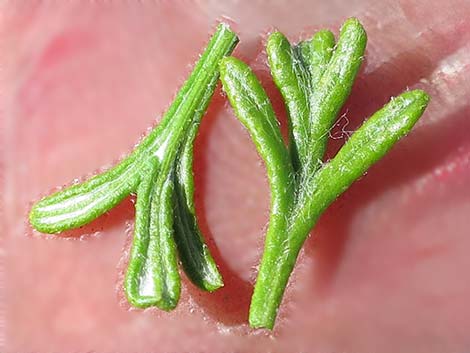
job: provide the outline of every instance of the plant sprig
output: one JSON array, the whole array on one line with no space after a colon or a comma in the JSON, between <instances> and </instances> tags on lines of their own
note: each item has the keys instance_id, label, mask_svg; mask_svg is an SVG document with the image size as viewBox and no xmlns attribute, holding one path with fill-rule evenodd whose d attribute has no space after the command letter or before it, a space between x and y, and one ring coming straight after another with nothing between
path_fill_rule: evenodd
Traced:
<instances>
[{"instance_id":1,"label":"plant sprig","mask_svg":"<svg viewBox=\"0 0 470 353\"><path fill-rule=\"evenodd\" d=\"M194 68L190 76L180 90L160 123L137 147L130 155L110 170L95 176L81 184L74 185L42 199L33 206L29 218L33 227L44 233L57 233L87 224L113 207L134 191L137 195L135 228L129 263L124 284L126 296L131 304L138 307L156 306L169 311L176 306L180 293L180 278L177 266L177 250L184 269L191 281L204 290L213 291L223 286L222 278L206 245L197 224L194 203L194 185L192 168L193 158L193 143L202 117L214 92L219 75L218 64L221 58L231 53L239 40L226 24L220 24Z\"/></svg>"},{"instance_id":2,"label":"plant sprig","mask_svg":"<svg viewBox=\"0 0 470 353\"><path fill-rule=\"evenodd\" d=\"M248 130L260 155L265 163L271 190L271 210L264 250L250 307L249 322L252 327L273 328L286 285L304 241L324 210L373 164L385 155L399 139L408 133L423 113L429 101L428 94L419 90L406 92L393 99L380 110L371 116L351 137L332 160L323 163L328 133L338 113L348 96L363 58L366 42L366 33L357 19L349 19L342 26L337 44L334 49L334 38L330 31L319 31L310 41L291 46L285 37L277 31L268 38L267 52L273 78L287 106L290 131L289 151L284 145L271 104L263 88L250 68L243 62L232 57L223 58L220 64L221 82L236 115Z\"/></svg>"},{"instance_id":3,"label":"plant sprig","mask_svg":"<svg viewBox=\"0 0 470 353\"><path fill-rule=\"evenodd\" d=\"M204 290L213 291L223 286L222 278L198 227L194 205L193 146L199 124L213 94L220 73L224 89L237 116L248 130L266 166L271 191L270 220L263 254L251 304L249 318L250 326L272 328L290 275L305 239L325 209L374 163L384 156L400 138L407 134L425 110L429 100L428 94L420 90L408 91L395 98L374 114L354 133L331 161L323 162L329 131L350 92L363 58L367 34L357 19L349 19L343 24L336 46L334 35L328 30L319 31L309 40L292 46L282 33L276 32L268 38L267 51L272 76L287 106L289 126L289 147L284 144L273 108L263 88L249 67L240 60L225 56L230 54L239 40L227 25L221 24L160 123L127 158L108 171L42 199L34 205L30 213L30 221L34 228L45 233L56 233L84 225L110 209L131 193L137 193L135 228L128 268L124 282L125 293L130 303L137 307L157 306L164 310L171 310L177 305L181 290L181 281L178 269L178 258L191 281Z\"/></svg>"}]
</instances>

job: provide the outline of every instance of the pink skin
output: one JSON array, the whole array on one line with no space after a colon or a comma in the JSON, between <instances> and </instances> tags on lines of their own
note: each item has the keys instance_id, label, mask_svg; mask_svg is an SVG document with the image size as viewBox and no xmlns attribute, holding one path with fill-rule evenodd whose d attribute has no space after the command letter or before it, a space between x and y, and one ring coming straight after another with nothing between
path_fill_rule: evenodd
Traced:
<instances>
[{"instance_id":1,"label":"pink skin","mask_svg":"<svg viewBox=\"0 0 470 353\"><path fill-rule=\"evenodd\" d=\"M288 1L284 6L269 6L265 1L208 5L185 2L9 2L1 5L0 111L4 125L4 213L6 221L3 233L5 284L2 301L6 316L2 352L215 352L467 352L470 348L469 214L470 132L470 2L426 0L392 2L367 0L333 1ZM392 96L409 87L425 88L434 100L414 131L327 211L305 245L292 278L273 333L250 330L246 324L247 310L262 246L269 205L269 192L264 169L248 136L218 91L203 123L196 145L197 206L202 226L224 275L226 287L215 294L205 295L185 280L181 304L173 313L131 310L122 300L121 275L126 259L134 212L131 199L67 239L49 238L31 231L25 220L31 202L55 187L109 164L126 152L169 103L218 20L230 20L242 39L236 55L249 62L262 78L282 121L286 121L278 94L269 79L262 43L264 34L276 26L294 40L324 26L336 29L347 16L358 15L369 33L367 58L343 117L332 132L330 158L344 140L345 135Z\"/></svg>"}]
</instances>

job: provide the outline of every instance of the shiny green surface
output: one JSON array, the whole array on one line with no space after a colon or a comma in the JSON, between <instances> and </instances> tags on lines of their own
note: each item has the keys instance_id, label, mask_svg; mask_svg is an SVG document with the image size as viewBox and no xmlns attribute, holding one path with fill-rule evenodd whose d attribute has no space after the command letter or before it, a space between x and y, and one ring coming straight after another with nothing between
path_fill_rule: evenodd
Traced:
<instances>
[{"instance_id":1,"label":"shiny green surface","mask_svg":"<svg viewBox=\"0 0 470 353\"><path fill-rule=\"evenodd\" d=\"M174 196L175 238L181 262L186 274L194 284L203 289L209 291L213 291L223 286L222 278L205 242L197 222L194 201L193 156L193 143L197 133L199 122L195 121L191 127L179 155L174 176Z\"/></svg>"},{"instance_id":2,"label":"shiny green surface","mask_svg":"<svg viewBox=\"0 0 470 353\"><path fill-rule=\"evenodd\" d=\"M281 93L287 107L290 137L289 142L292 159L296 171L303 165L307 165L311 149L307 143L310 137L311 100L314 90L317 85L331 58L335 42L334 35L329 31L319 31L310 40L293 47L282 33L276 32L269 36L266 48L272 76L275 83Z\"/></svg>"},{"instance_id":3,"label":"shiny green surface","mask_svg":"<svg viewBox=\"0 0 470 353\"><path fill-rule=\"evenodd\" d=\"M220 24L188 79L180 90L160 123L139 145L130 155L115 167L88 180L60 191L41 200L34 205L30 213L30 221L33 227L44 233L57 233L87 224L113 207L132 192L137 192L135 231L125 283L125 292L131 304L140 307L156 305L165 310L173 309L178 301L180 292L180 279L177 267L177 250L176 243L181 244L178 248L181 261L191 280L202 289L215 290L223 285L221 277L199 231L195 217L193 194L194 186L192 171L192 145L197 132L197 128L213 94L219 76L218 65L220 59L231 53L239 40L226 24ZM186 226L190 219L193 227ZM182 207L183 201L187 207Z\"/></svg>"},{"instance_id":4,"label":"shiny green surface","mask_svg":"<svg viewBox=\"0 0 470 353\"><path fill-rule=\"evenodd\" d=\"M250 308L249 319L251 327L273 328L282 297L299 252L307 236L325 209L373 164L385 155L390 148L413 127L426 108L429 98L425 92L417 90L406 92L394 99L371 117L356 131L332 160L322 165L329 131L349 94L362 59L366 42L366 33L357 19L348 19L342 27L337 45L333 51L334 39L329 31L320 31L311 40L292 47L283 35L277 32L268 39L267 49L272 75L286 103L290 120L291 146L289 154L281 137L277 121L270 102L256 77L246 64L234 58L226 58L221 61L221 81L236 115L248 130L266 166L271 190L271 212L264 250Z\"/></svg>"}]
</instances>

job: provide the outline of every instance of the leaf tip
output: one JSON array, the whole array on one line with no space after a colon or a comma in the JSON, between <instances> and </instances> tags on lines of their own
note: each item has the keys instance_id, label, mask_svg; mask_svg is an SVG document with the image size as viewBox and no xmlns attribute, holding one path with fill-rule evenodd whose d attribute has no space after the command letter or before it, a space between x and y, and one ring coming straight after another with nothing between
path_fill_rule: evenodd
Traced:
<instances>
[{"instance_id":1,"label":"leaf tip","mask_svg":"<svg viewBox=\"0 0 470 353\"><path fill-rule=\"evenodd\" d=\"M343 35L348 34L348 36L355 37L357 41L358 40L364 43L364 47L367 40L367 35L366 31L361 22L357 18L353 17L351 17L346 20L343 24L340 31L340 36L345 36Z\"/></svg>"}]
</instances>

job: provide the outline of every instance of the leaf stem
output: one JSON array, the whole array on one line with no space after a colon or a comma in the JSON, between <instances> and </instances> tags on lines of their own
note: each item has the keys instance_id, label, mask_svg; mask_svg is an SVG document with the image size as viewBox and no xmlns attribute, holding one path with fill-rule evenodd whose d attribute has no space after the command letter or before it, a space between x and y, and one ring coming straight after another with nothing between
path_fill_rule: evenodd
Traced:
<instances>
[{"instance_id":1,"label":"leaf stem","mask_svg":"<svg viewBox=\"0 0 470 353\"><path fill-rule=\"evenodd\" d=\"M210 69L207 63L207 59L211 58L212 64L222 57L231 53L239 40L226 24L220 24L200 59L196 64L190 76L181 88L159 125L144 139L130 155L108 171L99 174L82 183L71 186L46 197L34 204L30 213L29 218L31 225L40 232L52 234L79 227L92 221L115 206L132 192L136 191L142 176L146 172L141 169L147 158L155 155L160 156L164 154L165 145L161 148L168 135L172 133L175 114L181 114L180 106L187 98L188 92L204 70ZM213 75L218 76L217 69L209 70Z\"/></svg>"},{"instance_id":2,"label":"leaf stem","mask_svg":"<svg viewBox=\"0 0 470 353\"><path fill-rule=\"evenodd\" d=\"M318 32L311 40L292 47L284 36L277 32L269 37L267 48L272 74L288 108L291 124L293 142L296 146L298 154L287 152L271 105L262 86L247 65L236 59L229 57L221 60L221 79L224 89L236 115L248 130L260 155L265 163L271 190L271 212L264 250L250 307L249 320L251 327L272 329L288 281L304 241L324 210L374 163L384 156L393 145L410 130L423 113L429 101L427 94L418 90L407 92L392 100L363 124L351 137L332 160L321 166L329 129L349 94L362 59L366 42L366 33L357 19L348 19L342 27L336 49L330 53L334 40L327 31Z\"/></svg>"},{"instance_id":3,"label":"leaf stem","mask_svg":"<svg viewBox=\"0 0 470 353\"><path fill-rule=\"evenodd\" d=\"M171 310L178 302L180 290L180 279L177 267L175 236L181 245L179 254L185 270L189 273L188 277L204 290L215 290L223 285L221 277L199 230L195 218L193 194L195 189L192 177L192 147L200 121L214 92L219 75L218 64L221 58L231 53L239 40L226 24L220 24L186 82L182 86L161 122L136 148L130 155L113 168L80 184L74 185L44 198L33 206L29 216L32 226L43 233L56 233L81 226L88 223L113 207L132 192L137 192L135 228L128 269L124 283L126 295L131 304L138 307L156 305L165 310ZM193 227L184 227L182 222L192 220ZM194 252L190 258L187 248ZM183 200L187 208L181 207Z\"/></svg>"}]
</instances>

